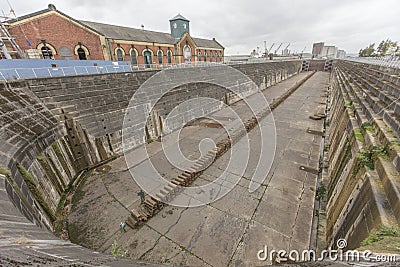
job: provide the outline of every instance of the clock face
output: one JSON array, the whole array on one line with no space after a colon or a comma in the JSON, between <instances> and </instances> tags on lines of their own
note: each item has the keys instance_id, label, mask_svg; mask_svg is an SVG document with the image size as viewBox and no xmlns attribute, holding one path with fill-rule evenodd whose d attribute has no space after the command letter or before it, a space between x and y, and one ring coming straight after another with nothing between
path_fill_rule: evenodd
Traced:
<instances>
[{"instance_id":1,"label":"clock face","mask_svg":"<svg viewBox=\"0 0 400 267\"><path fill-rule=\"evenodd\" d=\"M175 30L177 27L177 23L174 23L173 26Z\"/></svg>"}]
</instances>

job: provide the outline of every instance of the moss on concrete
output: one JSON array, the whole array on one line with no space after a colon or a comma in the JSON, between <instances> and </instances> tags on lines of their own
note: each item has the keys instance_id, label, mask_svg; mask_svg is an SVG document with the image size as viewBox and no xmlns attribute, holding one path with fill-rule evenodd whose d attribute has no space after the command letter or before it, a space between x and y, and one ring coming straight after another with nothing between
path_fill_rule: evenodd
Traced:
<instances>
[{"instance_id":1,"label":"moss on concrete","mask_svg":"<svg viewBox=\"0 0 400 267\"><path fill-rule=\"evenodd\" d=\"M65 160L62 152L60 148L57 143L58 142L54 142L52 145L52 148L56 155L65 172L67 173L68 177L72 177L72 176L69 169L67 164Z\"/></svg>"},{"instance_id":2,"label":"moss on concrete","mask_svg":"<svg viewBox=\"0 0 400 267\"><path fill-rule=\"evenodd\" d=\"M8 168L4 167L0 165L0 174L7 176L10 176L11 174Z\"/></svg>"},{"instance_id":3,"label":"moss on concrete","mask_svg":"<svg viewBox=\"0 0 400 267\"><path fill-rule=\"evenodd\" d=\"M52 183L56 190L57 190L58 194L62 194L63 190L63 186L61 186L58 182L58 180L55 173L53 171L47 160L47 159L43 153L41 153L37 158L38 161L41 166L44 170L46 175L48 178Z\"/></svg>"},{"instance_id":4,"label":"moss on concrete","mask_svg":"<svg viewBox=\"0 0 400 267\"><path fill-rule=\"evenodd\" d=\"M377 229L373 230L370 234L361 244L360 250L368 250L372 251L376 253L393 253L400 254L400 229L399 225L384 226L382 225Z\"/></svg>"},{"instance_id":5,"label":"moss on concrete","mask_svg":"<svg viewBox=\"0 0 400 267\"><path fill-rule=\"evenodd\" d=\"M41 207L51 221L52 223L56 219L55 216L54 212L47 204L39 190L37 189L36 184L33 177L22 165L18 163L17 167L25 182L28 188L36 201Z\"/></svg>"},{"instance_id":6,"label":"moss on concrete","mask_svg":"<svg viewBox=\"0 0 400 267\"><path fill-rule=\"evenodd\" d=\"M362 129L358 128L356 128L355 130L354 128L354 132L353 130L355 136L357 140L363 143L365 142L364 135L364 133Z\"/></svg>"}]
</instances>

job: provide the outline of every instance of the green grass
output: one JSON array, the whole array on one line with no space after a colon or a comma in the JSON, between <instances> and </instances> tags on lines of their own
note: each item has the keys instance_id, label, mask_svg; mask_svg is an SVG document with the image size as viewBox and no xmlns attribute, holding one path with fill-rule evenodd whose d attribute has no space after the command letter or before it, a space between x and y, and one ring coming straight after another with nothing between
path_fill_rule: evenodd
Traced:
<instances>
[{"instance_id":1,"label":"green grass","mask_svg":"<svg viewBox=\"0 0 400 267\"><path fill-rule=\"evenodd\" d=\"M368 122L366 122L362 124L361 127L363 129L367 131L373 132L374 131L374 127Z\"/></svg>"},{"instance_id":2,"label":"green grass","mask_svg":"<svg viewBox=\"0 0 400 267\"><path fill-rule=\"evenodd\" d=\"M345 101L344 107L345 106L347 108L351 108L352 106L352 101Z\"/></svg>"},{"instance_id":3,"label":"green grass","mask_svg":"<svg viewBox=\"0 0 400 267\"><path fill-rule=\"evenodd\" d=\"M374 243L382 240L386 238L387 237L400 237L400 229L398 225L388 226L380 225L379 229L373 230L367 238L362 241L361 246L367 246Z\"/></svg>"},{"instance_id":4,"label":"green grass","mask_svg":"<svg viewBox=\"0 0 400 267\"><path fill-rule=\"evenodd\" d=\"M115 256L120 257L122 257L126 255L126 253L127 252L123 251L123 248L118 246L117 241L118 240L114 240L113 244L112 244L110 253Z\"/></svg>"},{"instance_id":5,"label":"green grass","mask_svg":"<svg viewBox=\"0 0 400 267\"><path fill-rule=\"evenodd\" d=\"M354 133L357 140L363 143L365 142L364 135L363 131L361 130L363 129L357 128L355 130L354 128Z\"/></svg>"}]
</instances>

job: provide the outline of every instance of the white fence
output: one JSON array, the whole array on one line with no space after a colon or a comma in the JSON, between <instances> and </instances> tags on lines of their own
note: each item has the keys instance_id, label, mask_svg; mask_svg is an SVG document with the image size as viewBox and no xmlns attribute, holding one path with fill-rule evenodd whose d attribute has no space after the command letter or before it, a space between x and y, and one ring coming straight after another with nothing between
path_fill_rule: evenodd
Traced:
<instances>
[{"instance_id":1,"label":"white fence","mask_svg":"<svg viewBox=\"0 0 400 267\"><path fill-rule=\"evenodd\" d=\"M225 63L207 62L195 62L179 64L161 64L163 65L155 64L125 65L114 65L92 66L52 67L30 68L6 68L0 69L0 80L6 80L27 79L34 78L57 77L79 75L87 75L108 73L112 73L136 71L140 71L157 70L169 68L179 68L202 67L215 66L224 64L228 65L247 64L269 62L294 61L293 59L268 61L264 58L263 60L253 61L241 61Z\"/></svg>"},{"instance_id":2,"label":"white fence","mask_svg":"<svg viewBox=\"0 0 400 267\"><path fill-rule=\"evenodd\" d=\"M386 67L396 68L400 68L400 57L397 57L391 56L389 57L364 57L346 58L345 60L353 61L356 62L365 63L383 66Z\"/></svg>"}]
</instances>

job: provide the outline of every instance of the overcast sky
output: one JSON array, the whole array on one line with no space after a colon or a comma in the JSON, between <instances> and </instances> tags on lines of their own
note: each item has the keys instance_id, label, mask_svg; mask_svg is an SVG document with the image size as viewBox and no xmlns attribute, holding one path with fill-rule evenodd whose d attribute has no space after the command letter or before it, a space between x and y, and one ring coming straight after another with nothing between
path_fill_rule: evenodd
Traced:
<instances>
[{"instance_id":1,"label":"overcast sky","mask_svg":"<svg viewBox=\"0 0 400 267\"><path fill-rule=\"evenodd\" d=\"M290 43L290 51L300 51L306 46L305 52L311 52L312 43L322 41L329 45L335 45L349 53L355 53L372 42L377 43L384 39L390 38L396 41L400 41L400 2L396 0L306 0L299 1L291 0L210 0L195 1L181 0L166 1L156 0L107 1L95 0L53 0L47 2L40 0L0 0L0 8L8 15L10 8L8 2L11 4L17 16L23 15L47 8L48 3L54 4L57 9L77 19L93 21L139 28L143 24L147 30L169 32L169 19L179 13L189 19L191 35L196 37L215 38L226 47L226 54L247 54L258 47L264 51L264 40L268 47L273 43L284 43L283 47Z\"/></svg>"}]
</instances>

